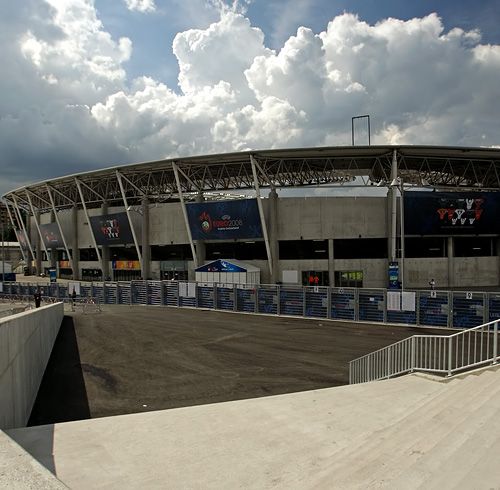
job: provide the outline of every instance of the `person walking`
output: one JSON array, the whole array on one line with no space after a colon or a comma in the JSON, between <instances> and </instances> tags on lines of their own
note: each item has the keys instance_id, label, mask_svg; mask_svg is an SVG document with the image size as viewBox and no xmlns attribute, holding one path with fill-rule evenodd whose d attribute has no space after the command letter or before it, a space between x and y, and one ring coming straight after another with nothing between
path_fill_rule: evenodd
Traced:
<instances>
[{"instance_id":1,"label":"person walking","mask_svg":"<svg viewBox=\"0 0 500 490\"><path fill-rule=\"evenodd\" d=\"M35 307L38 308L40 307L41 303L41 294L39 290L37 290L34 294Z\"/></svg>"},{"instance_id":2,"label":"person walking","mask_svg":"<svg viewBox=\"0 0 500 490\"><path fill-rule=\"evenodd\" d=\"M436 284L434 279L432 278L429 282L430 288L431 290L435 290L435 284Z\"/></svg>"}]
</instances>

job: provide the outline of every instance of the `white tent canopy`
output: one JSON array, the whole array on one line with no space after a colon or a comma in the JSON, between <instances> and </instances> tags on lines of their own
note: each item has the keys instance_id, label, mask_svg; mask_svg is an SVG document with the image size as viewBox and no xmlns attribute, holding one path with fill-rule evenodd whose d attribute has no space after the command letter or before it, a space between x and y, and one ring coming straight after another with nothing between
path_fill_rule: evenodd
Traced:
<instances>
[{"instance_id":1,"label":"white tent canopy","mask_svg":"<svg viewBox=\"0 0 500 490\"><path fill-rule=\"evenodd\" d=\"M222 259L218 259L207 263L199 267L195 270L196 281L203 283L216 283L239 284L260 284L260 269L252 265L233 260L230 261Z\"/></svg>"}]
</instances>

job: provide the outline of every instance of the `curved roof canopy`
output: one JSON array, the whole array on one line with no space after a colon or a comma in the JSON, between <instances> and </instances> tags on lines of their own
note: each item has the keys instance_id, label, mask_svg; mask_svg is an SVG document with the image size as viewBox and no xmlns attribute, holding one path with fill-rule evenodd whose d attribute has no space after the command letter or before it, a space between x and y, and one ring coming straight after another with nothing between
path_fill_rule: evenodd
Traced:
<instances>
[{"instance_id":1,"label":"curved roof canopy","mask_svg":"<svg viewBox=\"0 0 500 490\"><path fill-rule=\"evenodd\" d=\"M23 187L7 193L3 198L29 211L31 207L43 211L51 208L53 199L55 208L59 209L82 204L82 195L87 207L97 207L105 201L110 205L116 203L123 204L120 181L129 204L137 204L144 196L153 201L177 200L178 188L174 170L176 166L181 191L189 193L231 191L255 188L251 156L254 160L259 184L264 187L298 187L326 185L352 185L357 176L356 184L367 185L379 184L386 185L390 180L392 158L395 149L398 162L398 174L405 182L423 186L454 189L461 188L488 190L500 190L500 149L422 146L388 146L368 146L330 147L251 151L202 156L182 157L114 167L52 179Z\"/></svg>"}]
</instances>

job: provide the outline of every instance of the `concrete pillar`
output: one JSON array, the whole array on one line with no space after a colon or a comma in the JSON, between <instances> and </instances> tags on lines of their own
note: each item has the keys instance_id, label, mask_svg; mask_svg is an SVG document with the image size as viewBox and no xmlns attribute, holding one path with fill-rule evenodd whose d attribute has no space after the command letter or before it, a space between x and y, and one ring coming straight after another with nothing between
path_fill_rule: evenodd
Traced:
<instances>
[{"instance_id":1,"label":"concrete pillar","mask_svg":"<svg viewBox=\"0 0 500 490\"><path fill-rule=\"evenodd\" d=\"M454 237L448 237L447 242L448 267L448 287L453 288L455 285L455 280L454 257Z\"/></svg>"},{"instance_id":2,"label":"concrete pillar","mask_svg":"<svg viewBox=\"0 0 500 490\"><path fill-rule=\"evenodd\" d=\"M49 258L51 268L57 268L57 249L53 247L54 248L50 248L50 260ZM50 216L50 220L51 224L56 222L55 218L55 214L54 211L51 211Z\"/></svg>"},{"instance_id":3,"label":"concrete pillar","mask_svg":"<svg viewBox=\"0 0 500 490\"><path fill-rule=\"evenodd\" d=\"M334 256L334 244L333 239L328 239L328 263L329 281L329 285L330 287L334 287L335 283L335 277Z\"/></svg>"},{"instance_id":4,"label":"concrete pillar","mask_svg":"<svg viewBox=\"0 0 500 490\"><path fill-rule=\"evenodd\" d=\"M272 265L271 284L280 281L279 272L279 257L278 234L278 195L275 188L273 187L270 192L268 197L269 209L268 224L269 222L269 231L268 236L272 261Z\"/></svg>"},{"instance_id":5,"label":"concrete pillar","mask_svg":"<svg viewBox=\"0 0 500 490\"><path fill-rule=\"evenodd\" d=\"M142 210L142 238L141 242L142 246L142 276L144 280L151 279L151 251L149 237L150 222L149 217L149 200L147 196L143 196L141 204Z\"/></svg>"},{"instance_id":6,"label":"concrete pillar","mask_svg":"<svg viewBox=\"0 0 500 490\"><path fill-rule=\"evenodd\" d=\"M203 240L194 240L194 243L196 251L196 255L198 266L199 266L203 265L206 259L206 248L205 244ZM204 201L203 191L199 191L197 195L196 194L195 202L200 203Z\"/></svg>"},{"instance_id":7,"label":"concrete pillar","mask_svg":"<svg viewBox=\"0 0 500 490\"><path fill-rule=\"evenodd\" d=\"M78 208L76 204L72 207L72 246L71 244L72 251L73 273L73 280L80 280L79 261L79 256L78 233Z\"/></svg>"},{"instance_id":8,"label":"concrete pillar","mask_svg":"<svg viewBox=\"0 0 500 490\"><path fill-rule=\"evenodd\" d=\"M101 250L102 258L102 280L105 281L109 277L111 277L109 264L110 260L110 253L109 246L102 246ZM101 214L104 215L108 214L108 205L107 201L104 201L101 206Z\"/></svg>"},{"instance_id":9,"label":"concrete pillar","mask_svg":"<svg viewBox=\"0 0 500 490\"><path fill-rule=\"evenodd\" d=\"M42 261L42 248L41 244L40 235L37 230L36 234L35 235L36 263L37 275L39 275L43 272ZM38 224L39 222L40 224L40 211L37 209L35 212L35 218Z\"/></svg>"},{"instance_id":10,"label":"concrete pillar","mask_svg":"<svg viewBox=\"0 0 500 490\"><path fill-rule=\"evenodd\" d=\"M498 258L498 267L499 265L498 272L498 276L497 274L498 280L499 280L498 285L500 285L500 238L497 239L496 248L496 254Z\"/></svg>"}]
</instances>

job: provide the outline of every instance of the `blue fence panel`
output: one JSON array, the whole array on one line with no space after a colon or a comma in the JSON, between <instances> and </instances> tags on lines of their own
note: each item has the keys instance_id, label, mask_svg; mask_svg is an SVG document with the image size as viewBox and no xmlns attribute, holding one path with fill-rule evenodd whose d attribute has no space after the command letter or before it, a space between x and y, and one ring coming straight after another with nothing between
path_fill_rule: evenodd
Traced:
<instances>
[{"instance_id":1,"label":"blue fence panel","mask_svg":"<svg viewBox=\"0 0 500 490\"><path fill-rule=\"evenodd\" d=\"M261 313L273 314L277 314L278 294L276 286L259 286L257 290L256 289L258 300L258 312Z\"/></svg>"},{"instance_id":2,"label":"blue fence panel","mask_svg":"<svg viewBox=\"0 0 500 490\"><path fill-rule=\"evenodd\" d=\"M66 285L59 284L58 293L58 297L61 298L68 298L68 286Z\"/></svg>"},{"instance_id":3,"label":"blue fence panel","mask_svg":"<svg viewBox=\"0 0 500 490\"><path fill-rule=\"evenodd\" d=\"M29 294L29 285L25 284L21 284L23 285L20 285L20 294L24 296L30 295Z\"/></svg>"},{"instance_id":4,"label":"blue fence panel","mask_svg":"<svg viewBox=\"0 0 500 490\"><path fill-rule=\"evenodd\" d=\"M304 291L302 287L282 286L280 289L280 314L284 315L303 316L304 314Z\"/></svg>"},{"instance_id":5,"label":"blue fence panel","mask_svg":"<svg viewBox=\"0 0 500 490\"><path fill-rule=\"evenodd\" d=\"M232 286L228 287L217 286L217 308L223 310L234 310L234 289Z\"/></svg>"},{"instance_id":6,"label":"blue fence panel","mask_svg":"<svg viewBox=\"0 0 500 490\"><path fill-rule=\"evenodd\" d=\"M328 288L324 287L305 287L305 299L306 303L305 316L308 317L327 318L328 314Z\"/></svg>"},{"instance_id":7,"label":"blue fence panel","mask_svg":"<svg viewBox=\"0 0 500 490\"><path fill-rule=\"evenodd\" d=\"M499 319L500 319L500 294L496 293L489 293L488 297L489 305L489 317L488 321L493 321Z\"/></svg>"},{"instance_id":8,"label":"blue fence panel","mask_svg":"<svg viewBox=\"0 0 500 490\"><path fill-rule=\"evenodd\" d=\"M117 285L118 300L119 304L126 305L130 305L131 303L131 284L128 282L118 282Z\"/></svg>"},{"instance_id":9,"label":"blue fence panel","mask_svg":"<svg viewBox=\"0 0 500 490\"><path fill-rule=\"evenodd\" d=\"M384 322L385 297L384 290L369 290L359 289L359 320L374 322Z\"/></svg>"},{"instance_id":10,"label":"blue fence panel","mask_svg":"<svg viewBox=\"0 0 500 490\"><path fill-rule=\"evenodd\" d=\"M148 297L148 305L162 305L163 302L162 297L162 283L159 281L147 281Z\"/></svg>"},{"instance_id":11,"label":"blue fence panel","mask_svg":"<svg viewBox=\"0 0 500 490\"><path fill-rule=\"evenodd\" d=\"M198 303L198 307L202 308L206 308L213 309L214 307L214 286L198 286L197 289Z\"/></svg>"},{"instance_id":12,"label":"blue fence panel","mask_svg":"<svg viewBox=\"0 0 500 490\"><path fill-rule=\"evenodd\" d=\"M16 295L19 294L20 289L20 285L16 283L11 283L10 288L10 294Z\"/></svg>"},{"instance_id":13,"label":"blue fence panel","mask_svg":"<svg viewBox=\"0 0 500 490\"><path fill-rule=\"evenodd\" d=\"M105 295L105 304L116 304L117 302L117 284L115 283L105 283L104 289Z\"/></svg>"},{"instance_id":14,"label":"blue fence panel","mask_svg":"<svg viewBox=\"0 0 500 490\"><path fill-rule=\"evenodd\" d=\"M59 297L58 296L59 288L58 289L58 284L54 283L52 284L50 284L48 288L48 296L55 298Z\"/></svg>"},{"instance_id":15,"label":"blue fence panel","mask_svg":"<svg viewBox=\"0 0 500 490\"><path fill-rule=\"evenodd\" d=\"M92 289L91 285L83 284L81 284L80 289L80 296L83 297L91 297L92 295Z\"/></svg>"},{"instance_id":16,"label":"blue fence panel","mask_svg":"<svg viewBox=\"0 0 500 490\"><path fill-rule=\"evenodd\" d=\"M102 284L93 284L92 287L92 296L97 300L95 301L101 303L99 304L103 304L105 303L104 292L104 288Z\"/></svg>"},{"instance_id":17,"label":"blue fence panel","mask_svg":"<svg viewBox=\"0 0 500 490\"><path fill-rule=\"evenodd\" d=\"M178 282L168 281L163 282L164 292L164 304L170 306L178 306Z\"/></svg>"},{"instance_id":18,"label":"blue fence panel","mask_svg":"<svg viewBox=\"0 0 500 490\"><path fill-rule=\"evenodd\" d=\"M331 309L330 314L332 319L355 320L355 289L337 288L333 288L330 290L331 298Z\"/></svg>"},{"instance_id":19,"label":"blue fence panel","mask_svg":"<svg viewBox=\"0 0 500 490\"><path fill-rule=\"evenodd\" d=\"M236 293L237 311L246 312L255 312L255 305L256 295L255 288L242 286L237 286Z\"/></svg>"},{"instance_id":20,"label":"blue fence panel","mask_svg":"<svg viewBox=\"0 0 500 490\"><path fill-rule=\"evenodd\" d=\"M482 324L486 322L484 318L484 302L485 298L483 293L463 292L453 292L453 327L458 328L471 328Z\"/></svg>"},{"instance_id":21,"label":"blue fence panel","mask_svg":"<svg viewBox=\"0 0 500 490\"><path fill-rule=\"evenodd\" d=\"M34 295L38 288L39 287L35 284L30 284L29 287L29 295Z\"/></svg>"},{"instance_id":22,"label":"blue fence panel","mask_svg":"<svg viewBox=\"0 0 500 490\"><path fill-rule=\"evenodd\" d=\"M432 291L421 291L419 297L419 307L420 313L419 324L423 325L447 327L448 325L448 316L449 310L448 293L446 292Z\"/></svg>"},{"instance_id":23,"label":"blue fence panel","mask_svg":"<svg viewBox=\"0 0 500 490\"><path fill-rule=\"evenodd\" d=\"M131 304L138 304L147 305L147 285L145 281L132 281L131 286Z\"/></svg>"}]
</instances>

